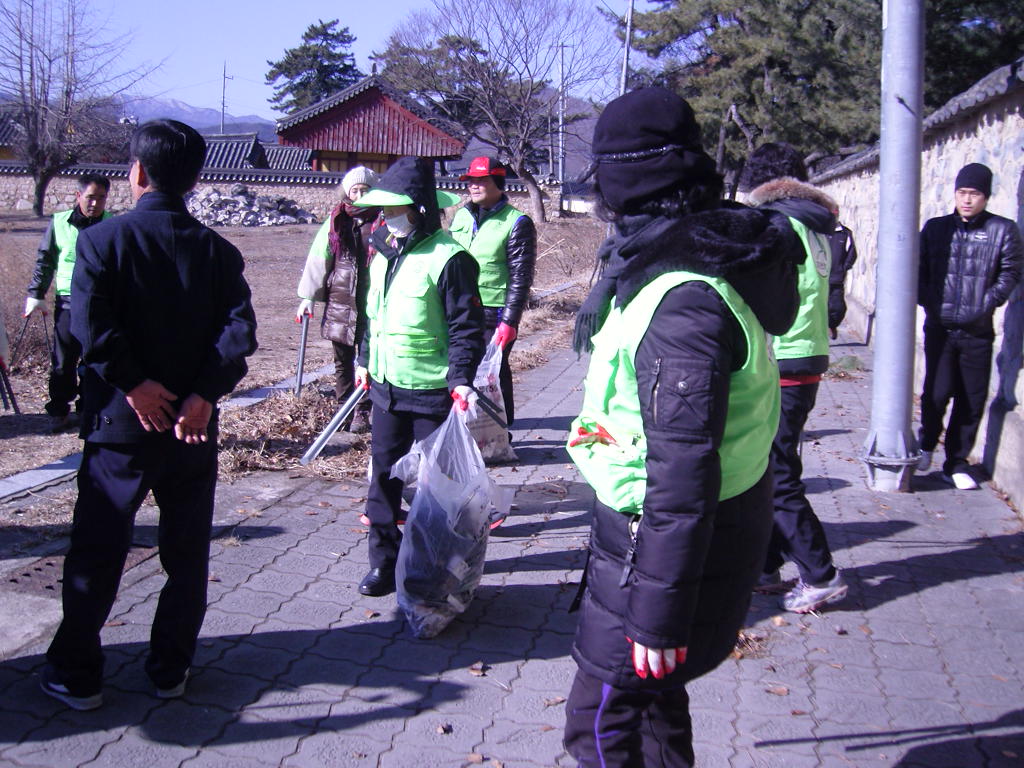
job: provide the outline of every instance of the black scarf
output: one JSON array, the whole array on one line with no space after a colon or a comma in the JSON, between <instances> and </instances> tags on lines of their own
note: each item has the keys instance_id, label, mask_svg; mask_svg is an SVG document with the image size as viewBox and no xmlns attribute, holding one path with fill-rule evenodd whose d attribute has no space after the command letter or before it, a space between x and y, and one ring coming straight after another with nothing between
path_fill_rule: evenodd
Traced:
<instances>
[{"instance_id":1,"label":"black scarf","mask_svg":"<svg viewBox=\"0 0 1024 768\"><path fill-rule=\"evenodd\" d=\"M577 314L573 338L573 349L580 355L591 352L593 348L591 338L600 328L607 316L612 299L615 295L619 278L629 264L629 260L660 235L675 220L645 215L623 217L616 222L616 231L600 247L597 256L599 277Z\"/></svg>"}]
</instances>

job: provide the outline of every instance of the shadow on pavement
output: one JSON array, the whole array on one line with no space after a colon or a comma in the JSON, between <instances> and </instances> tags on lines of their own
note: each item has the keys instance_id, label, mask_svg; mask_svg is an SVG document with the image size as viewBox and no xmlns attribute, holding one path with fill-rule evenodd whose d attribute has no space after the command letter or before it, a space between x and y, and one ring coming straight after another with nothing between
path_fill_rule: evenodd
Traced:
<instances>
[{"instance_id":1,"label":"shadow on pavement","mask_svg":"<svg viewBox=\"0 0 1024 768\"><path fill-rule=\"evenodd\" d=\"M564 658L569 652L576 618L566 611L576 591L576 584L481 585L472 604L443 633L429 640L415 640L398 610L384 608L380 619L360 622L366 603L351 606L350 625L335 629L301 629L201 637L186 694L178 700L157 700L144 670L145 642L106 644L105 706L92 712L75 712L40 692L38 676L46 660L40 655L17 658L0 664L0 743L40 743L73 735L130 727L151 741L193 747L251 742L258 751L260 742L327 732L346 732L355 737L392 726L402 731L401 722L420 711L431 711L446 703L463 701L472 708L474 692L494 686L508 691L522 661Z\"/></svg>"},{"instance_id":2,"label":"shadow on pavement","mask_svg":"<svg viewBox=\"0 0 1024 768\"><path fill-rule=\"evenodd\" d=\"M881 730L827 735L809 738L767 740L755 742L754 747L759 749L801 744L821 744L829 742L855 742L845 747L851 764L857 761L858 753L879 748L916 742L929 742L911 748L892 768L934 768L938 766L988 766L992 768L1019 766L1021 757L1024 753L1024 710L1019 709L1007 713L995 720L979 723L961 723L885 731ZM1006 734L982 736L984 732L1003 729L1016 729Z\"/></svg>"}]
</instances>

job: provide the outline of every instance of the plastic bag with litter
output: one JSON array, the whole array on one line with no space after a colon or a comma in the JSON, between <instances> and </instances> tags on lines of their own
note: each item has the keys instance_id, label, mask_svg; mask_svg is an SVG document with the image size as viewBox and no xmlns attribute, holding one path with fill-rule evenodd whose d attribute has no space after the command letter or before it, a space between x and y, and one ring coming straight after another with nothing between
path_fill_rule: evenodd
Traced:
<instances>
[{"instance_id":1,"label":"plastic bag with litter","mask_svg":"<svg viewBox=\"0 0 1024 768\"><path fill-rule=\"evenodd\" d=\"M407 518L396 566L397 601L417 638L434 637L469 605L483 572L492 508L507 515L511 494L497 485L488 475L480 451L467 426L473 413L454 406L444 423L427 438L414 444L410 452L394 465L392 475L408 484L415 482L416 490Z\"/></svg>"}]
</instances>

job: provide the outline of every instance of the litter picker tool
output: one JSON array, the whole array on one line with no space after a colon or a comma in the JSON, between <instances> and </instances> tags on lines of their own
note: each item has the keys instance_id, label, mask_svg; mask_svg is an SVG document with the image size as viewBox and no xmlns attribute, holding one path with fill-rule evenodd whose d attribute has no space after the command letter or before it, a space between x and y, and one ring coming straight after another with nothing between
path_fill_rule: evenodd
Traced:
<instances>
[{"instance_id":1,"label":"litter picker tool","mask_svg":"<svg viewBox=\"0 0 1024 768\"><path fill-rule=\"evenodd\" d=\"M16 360L33 314L26 317L13 348L9 362L9 366L12 370ZM45 313L41 318L48 353L52 348L48 325L46 321Z\"/></svg>"},{"instance_id":2,"label":"litter picker tool","mask_svg":"<svg viewBox=\"0 0 1024 768\"><path fill-rule=\"evenodd\" d=\"M470 387L478 396L477 404L485 414L493 420L503 429L508 430L508 424L501 418L499 409L488 397L483 394L475 387Z\"/></svg>"},{"instance_id":3,"label":"litter picker tool","mask_svg":"<svg viewBox=\"0 0 1024 768\"><path fill-rule=\"evenodd\" d=\"M308 464L318 456L332 436L337 432L343 422L354 410L356 406L365 395L367 390L358 387L339 409L322 432L317 437L300 460L300 464L304 466Z\"/></svg>"},{"instance_id":4,"label":"litter picker tool","mask_svg":"<svg viewBox=\"0 0 1024 768\"><path fill-rule=\"evenodd\" d=\"M0 397L4 410L13 410L14 414L21 415L6 368L0 363Z\"/></svg>"},{"instance_id":5,"label":"litter picker tool","mask_svg":"<svg viewBox=\"0 0 1024 768\"><path fill-rule=\"evenodd\" d=\"M31 315L24 317L23 324L13 348L9 363L12 369L18 354L28 326L31 318Z\"/></svg>"},{"instance_id":6,"label":"litter picker tool","mask_svg":"<svg viewBox=\"0 0 1024 768\"><path fill-rule=\"evenodd\" d=\"M298 353L298 357L296 379L294 394L297 398L300 394L302 384L305 354L306 350L310 317L309 314L303 313L301 320L301 338Z\"/></svg>"}]
</instances>

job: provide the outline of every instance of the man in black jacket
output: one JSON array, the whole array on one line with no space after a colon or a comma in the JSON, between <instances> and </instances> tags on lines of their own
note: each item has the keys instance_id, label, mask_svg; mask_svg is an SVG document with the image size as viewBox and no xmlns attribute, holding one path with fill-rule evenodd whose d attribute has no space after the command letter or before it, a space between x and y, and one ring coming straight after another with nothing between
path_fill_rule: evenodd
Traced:
<instances>
[{"instance_id":1,"label":"man in black jacket","mask_svg":"<svg viewBox=\"0 0 1024 768\"><path fill-rule=\"evenodd\" d=\"M132 139L129 181L136 206L132 211L80 232L72 284L71 327L82 346L82 436L85 440L70 546L63 572L63 619L49 648L42 691L78 710L101 706L103 659L99 634L115 598L132 535L134 517L146 494L152 491L160 510L158 545L166 577L152 625L150 648L145 667L160 699L182 695L206 607L209 547L217 469L216 402L234 388L248 370L244 359L256 349L255 320L239 250L188 214L182 195L195 185L205 158L205 141L193 128L173 120L154 120L139 127Z\"/></svg>"},{"instance_id":2,"label":"man in black jacket","mask_svg":"<svg viewBox=\"0 0 1024 768\"><path fill-rule=\"evenodd\" d=\"M1022 268L1022 243L1019 229L1013 221L986 211L992 184L992 171L980 163L971 163L960 169L955 182L955 213L930 219L921 231L918 302L925 310L924 338L925 372L921 402L920 458L917 471L928 471L942 428L942 423L950 398L954 401L946 432L943 477L959 489L970 490L979 487L969 471L968 455L972 449L988 392L994 334L992 318L996 308L1005 303L1020 280Z\"/></svg>"},{"instance_id":3,"label":"man in black jacket","mask_svg":"<svg viewBox=\"0 0 1024 768\"><path fill-rule=\"evenodd\" d=\"M53 215L38 248L35 269L27 290L24 317L28 318L36 310L45 314L44 298L51 284L54 283L54 333L51 351L51 368L48 380L48 401L44 408L51 419L51 430L58 432L76 425L81 403L76 403L75 419L71 418L70 404L79 395L78 368L81 350L70 329L70 299L71 281L76 255L76 241L79 232L111 216L105 209L111 181L107 177L86 172L79 179L75 206L70 210L59 211Z\"/></svg>"},{"instance_id":4,"label":"man in black jacket","mask_svg":"<svg viewBox=\"0 0 1024 768\"><path fill-rule=\"evenodd\" d=\"M512 374L508 358L518 334L518 327L528 300L533 280L536 255L536 228L531 218L511 205L504 191L506 169L493 158L482 156L473 159L466 174L460 175L460 180L467 181L470 201L456 213L450 228L450 235L472 255L480 267L479 289L484 308L485 339L492 340L502 348L500 383L508 425L514 422L514 402Z\"/></svg>"}]
</instances>

